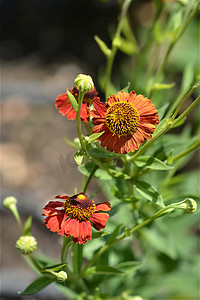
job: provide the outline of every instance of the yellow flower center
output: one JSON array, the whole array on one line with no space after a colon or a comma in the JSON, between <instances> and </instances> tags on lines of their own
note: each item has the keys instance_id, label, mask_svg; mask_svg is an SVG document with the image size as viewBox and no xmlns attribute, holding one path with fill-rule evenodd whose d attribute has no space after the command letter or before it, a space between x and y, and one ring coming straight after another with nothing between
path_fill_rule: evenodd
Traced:
<instances>
[{"instance_id":1,"label":"yellow flower center","mask_svg":"<svg viewBox=\"0 0 200 300\"><path fill-rule=\"evenodd\" d=\"M94 201L91 201L88 197L83 194L77 194L79 195L75 195L66 200L65 205L64 203L65 211L65 212L70 218L80 220L78 221L82 221L89 220L90 216L94 213L96 209L96 204L95 206Z\"/></svg>"},{"instance_id":2,"label":"yellow flower center","mask_svg":"<svg viewBox=\"0 0 200 300\"><path fill-rule=\"evenodd\" d=\"M134 132L137 128L139 124L140 120L140 116L137 110L132 103L122 102L117 102L113 104L108 108L108 109L105 116L107 126L112 133L121 136L129 134Z\"/></svg>"}]
</instances>

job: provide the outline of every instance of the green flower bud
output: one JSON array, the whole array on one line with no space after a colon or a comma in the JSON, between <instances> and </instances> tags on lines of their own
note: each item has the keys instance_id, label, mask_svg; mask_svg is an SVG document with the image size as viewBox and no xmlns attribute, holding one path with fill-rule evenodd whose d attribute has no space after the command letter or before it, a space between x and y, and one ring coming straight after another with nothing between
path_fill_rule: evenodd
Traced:
<instances>
[{"instance_id":1,"label":"green flower bud","mask_svg":"<svg viewBox=\"0 0 200 300\"><path fill-rule=\"evenodd\" d=\"M181 202L173 204L172 204L174 208L184 209L188 214L191 214L195 212L197 208L197 204L196 201L191 198L187 198Z\"/></svg>"},{"instance_id":2,"label":"green flower bud","mask_svg":"<svg viewBox=\"0 0 200 300\"><path fill-rule=\"evenodd\" d=\"M74 84L77 89L82 92L88 92L94 88L94 84L92 79L91 76L82 74L79 74L74 81Z\"/></svg>"},{"instance_id":3,"label":"green flower bud","mask_svg":"<svg viewBox=\"0 0 200 300\"><path fill-rule=\"evenodd\" d=\"M14 209L16 209L17 199L15 197L11 196L7 197L6 197L3 202L4 207L12 211Z\"/></svg>"},{"instance_id":4,"label":"green flower bud","mask_svg":"<svg viewBox=\"0 0 200 300\"><path fill-rule=\"evenodd\" d=\"M187 198L185 201L187 208L186 207L186 212L189 214L191 214L195 212L197 208L197 204L196 201L191 198Z\"/></svg>"},{"instance_id":5,"label":"green flower bud","mask_svg":"<svg viewBox=\"0 0 200 300\"><path fill-rule=\"evenodd\" d=\"M61 282L65 282L63 281L67 280L68 277L66 272L65 271L61 271L57 273L56 276L58 281Z\"/></svg>"},{"instance_id":6,"label":"green flower bud","mask_svg":"<svg viewBox=\"0 0 200 300\"><path fill-rule=\"evenodd\" d=\"M17 241L15 246L16 246L17 250L18 249L21 254L26 255L31 254L35 249L36 251L37 246L37 242L35 238L32 236L21 236Z\"/></svg>"}]
</instances>

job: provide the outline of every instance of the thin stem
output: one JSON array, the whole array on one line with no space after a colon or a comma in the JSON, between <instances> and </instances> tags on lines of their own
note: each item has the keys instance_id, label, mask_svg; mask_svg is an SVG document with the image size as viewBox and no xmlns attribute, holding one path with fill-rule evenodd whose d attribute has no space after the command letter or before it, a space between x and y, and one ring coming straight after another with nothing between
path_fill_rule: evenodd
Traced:
<instances>
[{"instance_id":1,"label":"thin stem","mask_svg":"<svg viewBox=\"0 0 200 300\"><path fill-rule=\"evenodd\" d=\"M80 142L82 150L86 152L86 148L85 143L82 132L81 127L81 120L80 115L82 100L84 96L85 93L79 91L78 104L77 119L77 129L78 135Z\"/></svg>"},{"instance_id":2,"label":"thin stem","mask_svg":"<svg viewBox=\"0 0 200 300\"><path fill-rule=\"evenodd\" d=\"M109 91L111 74L114 60L115 58L116 53L120 43L120 36L124 19L127 13L128 9L129 6L132 1L133 0L125 0L122 6L122 9L120 18L117 29L115 35L113 39L111 52L109 56L108 57L106 70L105 79L105 87L106 99L109 95Z\"/></svg>"},{"instance_id":3,"label":"thin stem","mask_svg":"<svg viewBox=\"0 0 200 300\"><path fill-rule=\"evenodd\" d=\"M194 9L186 22L183 26L181 30L177 33L176 31L175 34L175 35L170 45L160 66L157 72L155 77L155 81L153 82L157 82L162 74L168 59L176 43L181 37L184 33L188 27L190 23L198 11L199 4L198 3L195 9ZM152 89L149 96L150 98L152 95ZM188 13L189 12L186 12L186 16Z\"/></svg>"},{"instance_id":4,"label":"thin stem","mask_svg":"<svg viewBox=\"0 0 200 300\"><path fill-rule=\"evenodd\" d=\"M200 81L198 82L197 82L185 96L179 104L176 109L172 117L174 120L175 118L182 107L186 101L191 95L200 85Z\"/></svg>"},{"instance_id":5,"label":"thin stem","mask_svg":"<svg viewBox=\"0 0 200 300\"><path fill-rule=\"evenodd\" d=\"M29 254L27 257L31 262L34 267L39 271L41 272L42 269L39 265L35 259L32 255L33 254Z\"/></svg>"},{"instance_id":6,"label":"thin stem","mask_svg":"<svg viewBox=\"0 0 200 300\"><path fill-rule=\"evenodd\" d=\"M97 167L99 166L95 165L92 170L90 174L84 187L83 192L85 194L87 190L88 186L92 179L95 173L95 171L99 168Z\"/></svg>"},{"instance_id":7,"label":"thin stem","mask_svg":"<svg viewBox=\"0 0 200 300\"><path fill-rule=\"evenodd\" d=\"M198 96L195 100L182 114L173 122L172 127L172 128L184 118L188 115L186 114L189 114L200 101L200 96Z\"/></svg>"},{"instance_id":8,"label":"thin stem","mask_svg":"<svg viewBox=\"0 0 200 300\"><path fill-rule=\"evenodd\" d=\"M180 154L173 158L172 163L188 154L196 149L200 146L200 140L198 141L194 144L191 146L186 150Z\"/></svg>"},{"instance_id":9,"label":"thin stem","mask_svg":"<svg viewBox=\"0 0 200 300\"><path fill-rule=\"evenodd\" d=\"M13 209L12 212L18 224L22 235L24 235L25 234L24 229L22 224L21 219L18 213L17 209Z\"/></svg>"},{"instance_id":10,"label":"thin stem","mask_svg":"<svg viewBox=\"0 0 200 300\"><path fill-rule=\"evenodd\" d=\"M72 239L70 238L63 237L63 244L61 252L61 263L66 263L67 259L67 253L70 246L72 242Z\"/></svg>"}]
</instances>

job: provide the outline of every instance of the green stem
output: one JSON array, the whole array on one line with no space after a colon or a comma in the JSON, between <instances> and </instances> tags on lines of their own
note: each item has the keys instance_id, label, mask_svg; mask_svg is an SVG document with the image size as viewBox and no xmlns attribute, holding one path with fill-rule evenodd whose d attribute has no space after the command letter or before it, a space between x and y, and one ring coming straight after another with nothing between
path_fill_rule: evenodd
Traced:
<instances>
[{"instance_id":1,"label":"green stem","mask_svg":"<svg viewBox=\"0 0 200 300\"><path fill-rule=\"evenodd\" d=\"M133 0L126 0L123 2L121 14L117 29L115 35L113 39L111 52L109 56L108 57L106 70L105 79L105 87L106 99L109 95L110 81L113 64L115 57L117 51L120 43L120 36L124 19L127 13L128 9L129 6L132 1Z\"/></svg>"},{"instance_id":2,"label":"green stem","mask_svg":"<svg viewBox=\"0 0 200 300\"><path fill-rule=\"evenodd\" d=\"M16 210L12 210L12 212L19 226L21 233L21 235L25 235L24 229L22 224L21 219L19 215L17 210L15 209Z\"/></svg>"},{"instance_id":3,"label":"green stem","mask_svg":"<svg viewBox=\"0 0 200 300\"><path fill-rule=\"evenodd\" d=\"M81 127L81 120L80 116L81 108L82 100L84 96L85 93L80 91L79 90L78 104L77 119L76 117L77 121L77 128L78 136L80 141L81 147L84 152L86 152L86 148L85 143L82 132Z\"/></svg>"},{"instance_id":4,"label":"green stem","mask_svg":"<svg viewBox=\"0 0 200 300\"><path fill-rule=\"evenodd\" d=\"M29 260L29 262L30 260L32 264L40 273L42 269L39 265L35 259L32 255L33 254L29 254L27 257Z\"/></svg>"},{"instance_id":5,"label":"green stem","mask_svg":"<svg viewBox=\"0 0 200 300\"><path fill-rule=\"evenodd\" d=\"M176 109L172 117L174 120L175 118L182 107L186 101L191 95L200 85L200 81L198 82L197 82L185 96L179 104ZM175 100L175 104L174 104L172 109L169 112L169 113L174 110L175 109L173 109L175 105L175 108L177 104Z\"/></svg>"},{"instance_id":6,"label":"green stem","mask_svg":"<svg viewBox=\"0 0 200 300\"><path fill-rule=\"evenodd\" d=\"M198 141L186 150L180 154L173 158L172 163L188 154L196 149L200 146L200 140Z\"/></svg>"},{"instance_id":7,"label":"green stem","mask_svg":"<svg viewBox=\"0 0 200 300\"><path fill-rule=\"evenodd\" d=\"M88 186L92 179L95 173L95 171L99 168L97 167L99 166L95 165L92 170L90 174L84 187L83 192L85 194L87 190Z\"/></svg>"},{"instance_id":8,"label":"green stem","mask_svg":"<svg viewBox=\"0 0 200 300\"><path fill-rule=\"evenodd\" d=\"M61 252L61 263L66 263L67 259L67 253L70 246L72 242L72 238L69 238L63 237L63 244Z\"/></svg>"},{"instance_id":9,"label":"green stem","mask_svg":"<svg viewBox=\"0 0 200 300\"><path fill-rule=\"evenodd\" d=\"M174 47L176 43L181 37L184 33L188 27L190 23L198 11L199 4L198 3L195 9L194 9L188 19L185 23L182 28L178 33L176 32L175 31L175 35L171 43L161 64L156 74L156 76L154 82L155 82L159 81L159 79L162 74L168 59L170 54ZM149 95L150 98L152 95L152 89ZM187 13L188 15L188 12Z\"/></svg>"},{"instance_id":10,"label":"green stem","mask_svg":"<svg viewBox=\"0 0 200 300\"><path fill-rule=\"evenodd\" d=\"M184 118L189 114L200 101L200 96L198 96L195 100L182 114L175 120L174 121L172 125L172 128Z\"/></svg>"}]
</instances>

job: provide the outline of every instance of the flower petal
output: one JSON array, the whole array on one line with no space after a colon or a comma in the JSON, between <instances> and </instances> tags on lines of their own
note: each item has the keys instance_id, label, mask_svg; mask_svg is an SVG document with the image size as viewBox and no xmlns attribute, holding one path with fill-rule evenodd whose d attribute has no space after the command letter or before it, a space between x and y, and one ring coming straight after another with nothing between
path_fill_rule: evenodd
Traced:
<instances>
[{"instance_id":1,"label":"flower petal","mask_svg":"<svg viewBox=\"0 0 200 300\"><path fill-rule=\"evenodd\" d=\"M93 224L94 222L95 228L95 229L99 230L103 228L105 228L106 224L107 223L109 218L109 214L105 213L96 213L95 211L95 213L91 215L90 220Z\"/></svg>"},{"instance_id":2,"label":"flower petal","mask_svg":"<svg viewBox=\"0 0 200 300\"><path fill-rule=\"evenodd\" d=\"M96 204L96 210L99 211L110 211L111 210L111 206L109 202L102 202L104 203L100 203Z\"/></svg>"},{"instance_id":3,"label":"flower petal","mask_svg":"<svg viewBox=\"0 0 200 300\"><path fill-rule=\"evenodd\" d=\"M64 203L59 201L50 201L43 209L43 215L48 216L50 215L59 213L62 210L56 210L56 208L58 208L59 206L59 208L63 207L63 212L64 210Z\"/></svg>"}]
</instances>

